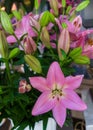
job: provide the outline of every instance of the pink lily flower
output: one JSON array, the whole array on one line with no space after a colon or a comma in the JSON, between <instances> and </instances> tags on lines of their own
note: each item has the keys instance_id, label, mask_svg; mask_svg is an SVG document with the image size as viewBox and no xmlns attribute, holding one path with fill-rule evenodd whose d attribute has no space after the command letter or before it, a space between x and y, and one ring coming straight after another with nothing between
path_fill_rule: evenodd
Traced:
<instances>
[{"instance_id":1,"label":"pink lily flower","mask_svg":"<svg viewBox=\"0 0 93 130\"><path fill-rule=\"evenodd\" d=\"M19 40L24 34L26 34L32 37L36 36L36 35L30 24L30 19L31 15L30 17L31 14L27 14L29 15L24 16L21 21L17 24L15 31L15 34ZM8 43L15 43L17 41L15 37L12 35L8 36L7 39Z\"/></svg>"},{"instance_id":2,"label":"pink lily flower","mask_svg":"<svg viewBox=\"0 0 93 130\"><path fill-rule=\"evenodd\" d=\"M80 98L76 93L74 90L78 88L80 86L83 76L84 75L72 76L64 77L64 75L58 63L57 62L53 62L50 67L47 76L47 78L39 77L30 77L29 79L32 86L37 89L42 93L36 102L32 110L32 115L37 115L45 113L51 110L52 110L53 116L60 127L62 127L65 121L66 117L66 108L73 110L77 110L82 111L86 109L87 107L86 105Z\"/></svg>"},{"instance_id":3,"label":"pink lily flower","mask_svg":"<svg viewBox=\"0 0 93 130\"><path fill-rule=\"evenodd\" d=\"M93 39L92 38L88 38L88 40L87 40L82 52L82 54L90 58L91 59L93 59Z\"/></svg>"}]
</instances>

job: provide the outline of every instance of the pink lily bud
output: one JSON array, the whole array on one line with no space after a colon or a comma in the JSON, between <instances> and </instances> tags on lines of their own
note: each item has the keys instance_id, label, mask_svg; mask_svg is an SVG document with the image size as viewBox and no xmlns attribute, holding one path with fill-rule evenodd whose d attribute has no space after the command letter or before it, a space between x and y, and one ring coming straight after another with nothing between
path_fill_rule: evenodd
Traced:
<instances>
[{"instance_id":1,"label":"pink lily bud","mask_svg":"<svg viewBox=\"0 0 93 130\"><path fill-rule=\"evenodd\" d=\"M58 6L58 0L49 0L50 5L55 15L58 16L58 9L59 11Z\"/></svg>"},{"instance_id":2,"label":"pink lily bud","mask_svg":"<svg viewBox=\"0 0 93 130\"><path fill-rule=\"evenodd\" d=\"M24 48L25 53L27 54L31 54L35 52L37 48L36 44L32 38L33 37L28 36L26 37L25 38L23 42Z\"/></svg>"},{"instance_id":3,"label":"pink lily bud","mask_svg":"<svg viewBox=\"0 0 93 130\"><path fill-rule=\"evenodd\" d=\"M40 25L39 22L34 18L32 16L30 17L30 24L32 27L35 27L33 28L37 34L36 30L39 31L40 30ZM34 28L36 28L34 29ZM35 30L35 29L37 29Z\"/></svg>"},{"instance_id":4,"label":"pink lily bud","mask_svg":"<svg viewBox=\"0 0 93 130\"><path fill-rule=\"evenodd\" d=\"M41 40L46 47L49 48L50 48L51 44L50 46L50 38L49 33L46 27L43 27L42 29L41 36Z\"/></svg>"},{"instance_id":5,"label":"pink lily bud","mask_svg":"<svg viewBox=\"0 0 93 130\"><path fill-rule=\"evenodd\" d=\"M19 84L19 88L18 89L19 93L23 93L28 92L31 90L31 85L27 83L28 82L24 79L20 81Z\"/></svg>"},{"instance_id":6,"label":"pink lily bud","mask_svg":"<svg viewBox=\"0 0 93 130\"><path fill-rule=\"evenodd\" d=\"M24 79L20 81L19 84L19 88L18 89L19 93L25 93L26 92L26 88L25 90L27 84L26 79L25 81Z\"/></svg>"},{"instance_id":7,"label":"pink lily bud","mask_svg":"<svg viewBox=\"0 0 93 130\"><path fill-rule=\"evenodd\" d=\"M70 38L68 28L64 28L61 33L59 37L58 44L58 50L59 58L63 57L62 56L61 49L65 51L65 53L69 53L68 52L70 48Z\"/></svg>"},{"instance_id":8,"label":"pink lily bud","mask_svg":"<svg viewBox=\"0 0 93 130\"><path fill-rule=\"evenodd\" d=\"M19 93L25 93L26 91L25 86L21 87L18 88Z\"/></svg>"}]
</instances>

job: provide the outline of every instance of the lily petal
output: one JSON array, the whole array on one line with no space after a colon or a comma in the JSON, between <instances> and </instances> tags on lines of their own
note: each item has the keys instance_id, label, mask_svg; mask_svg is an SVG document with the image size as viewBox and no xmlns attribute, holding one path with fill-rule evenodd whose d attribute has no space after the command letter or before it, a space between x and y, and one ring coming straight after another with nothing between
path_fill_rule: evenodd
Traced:
<instances>
[{"instance_id":1,"label":"lily petal","mask_svg":"<svg viewBox=\"0 0 93 130\"><path fill-rule=\"evenodd\" d=\"M66 108L68 108L72 110L77 110L82 111L88 108L87 107L86 105L80 98L73 90L66 90L68 89L64 90L65 96L66 97L62 98L62 102Z\"/></svg>"},{"instance_id":2,"label":"lily petal","mask_svg":"<svg viewBox=\"0 0 93 130\"><path fill-rule=\"evenodd\" d=\"M56 105L52 111L53 111L53 115L56 121L60 127L62 127L65 121L66 117L66 109L62 103L61 102L57 104Z\"/></svg>"},{"instance_id":3,"label":"lily petal","mask_svg":"<svg viewBox=\"0 0 93 130\"><path fill-rule=\"evenodd\" d=\"M36 102L32 111L32 115L37 115L45 113L49 111L54 107L55 103L53 103L53 99L51 98L50 91L46 91L48 92L43 92L43 95L42 93Z\"/></svg>"},{"instance_id":4,"label":"lily petal","mask_svg":"<svg viewBox=\"0 0 93 130\"><path fill-rule=\"evenodd\" d=\"M33 87L37 89L41 92L43 92L49 90L49 88L47 86L46 79L42 77L33 77L29 78L30 82Z\"/></svg>"},{"instance_id":5,"label":"lily petal","mask_svg":"<svg viewBox=\"0 0 93 130\"><path fill-rule=\"evenodd\" d=\"M8 36L7 38L7 42L11 44L11 43L15 43L16 41L15 37L13 36Z\"/></svg>"},{"instance_id":6,"label":"lily petal","mask_svg":"<svg viewBox=\"0 0 93 130\"><path fill-rule=\"evenodd\" d=\"M80 85L84 76L85 75L78 75L76 76L70 76L66 77L65 81L66 83L65 87L69 89L75 89L79 87L80 87Z\"/></svg>"},{"instance_id":7,"label":"lily petal","mask_svg":"<svg viewBox=\"0 0 93 130\"><path fill-rule=\"evenodd\" d=\"M50 67L48 71L47 78L47 80L48 86L52 88L53 86L53 84L58 83L56 84L63 85L64 81L64 76L62 72L58 63L57 62L53 62Z\"/></svg>"}]
</instances>

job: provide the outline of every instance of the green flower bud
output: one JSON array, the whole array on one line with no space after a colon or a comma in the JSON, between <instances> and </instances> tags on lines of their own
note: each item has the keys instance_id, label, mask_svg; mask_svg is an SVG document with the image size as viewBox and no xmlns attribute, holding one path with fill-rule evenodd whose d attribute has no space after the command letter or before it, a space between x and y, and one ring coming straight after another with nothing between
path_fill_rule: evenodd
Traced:
<instances>
[{"instance_id":1,"label":"green flower bud","mask_svg":"<svg viewBox=\"0 0 93 130\"><path fill-rule=\"evenodd\" d=\"M42 70L39 60L35 57L31 55L25 55L24 58L26 62L31 68L32 70L38 73L41 73L42 71Z\"/></svg>"},{"instance_id":2,"label":"green flower bud","mask_svg":"<svg viewBox=\"0 0 93 130\"><path fill-rule=\"evenodd\" d=\"M15 57L20 53L20 49L19 48L14 48L10 53L9 55L9 59L11 59Z\"/></svg>"},{"instance_id":3,"label":"green flower bud","mask_svg":"<svg viewBox=\"0 0 93 130\"><path fill-rule=\"evenodd\" d=\"M55 22L55 18L53 14L52 15L49 11L45 11L42 15L40 19L40 24L42 27L47 26L50 22L54 23Z\"/></svg>"},{"instance_id":4,"label":"green flower bud","mask_svg":"<svg viewBox=\"0 0 93 130\"><path fill-rule=\"evenodd\" d=\"M7 58L8 56L8 44L5 37L4 32L0 31L0 53L3 58Z\"/></svg>"},{"instance_id":5,"label":"green flower bud","mask_svg":"<svg viewBox=\"0 0 93 130\"><path fill-rule=\"evenodd\" d=\"M41 40L46 47L49 48L50 48L50 37L48 31L46 27L43 27L42 29L41 36Z\"/></svg>"},{"instance_id":6,"label":"green flower bud","mask_svg":"<svg viewBox=\"0 0 93 130\"><path fill-rule=\"evenodd\" d=\"M82 2L76 7L76 11L80 11L87 7L89 5L90 1L88 0L86 0Z\"/></svg>"},{"instance_id":7,"label":"green flower bud","mask_svg":"<svg viewBox=\"0 0 93 130\"><path fill-rule=\"evenodd\" d=\"M14 33L13 28L11 22L11 21L8 15L5 11L1 11L0 13L1 15L1 21L2 25L6 32L10 33L8 34L13 34Z\"/></svg>"},{"instance_id":8,"label":"green flower bud","mask_svg":"<svg viewBox=\"0 0 93 130\"><path fill-rule=\"evenodd\" d=\"M50 0L50 5L54 12L54 15L58 16L58 0Z\"/></svg>"}]
</instances>

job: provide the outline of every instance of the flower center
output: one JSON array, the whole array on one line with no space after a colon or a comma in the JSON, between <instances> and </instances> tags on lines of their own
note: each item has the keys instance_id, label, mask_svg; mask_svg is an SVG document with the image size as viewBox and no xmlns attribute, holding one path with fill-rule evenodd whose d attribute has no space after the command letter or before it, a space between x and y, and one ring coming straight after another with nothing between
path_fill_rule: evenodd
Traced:
<instances>
[{"instance_id":1,"label":"flower center","mask_svg":"<svg viewBox=\"0 0 93 130\"><path fill-rule=\"evenodd\" d=\"M89 38L87 42L88 42L89 45L93 45L93 39Z\"/></svg>"},{"instance_id":2,"label":"flower center","mask_svg":"<svg viewBox=\"0 0 93 130\"><path fill-rule=\"evenodd\" d=\"M63 94L61 89L57 89L57 88L54 90L52 90L52 98L54 99L56 96L58 101L59 99Z\"/></svg>"}]
</instances>

